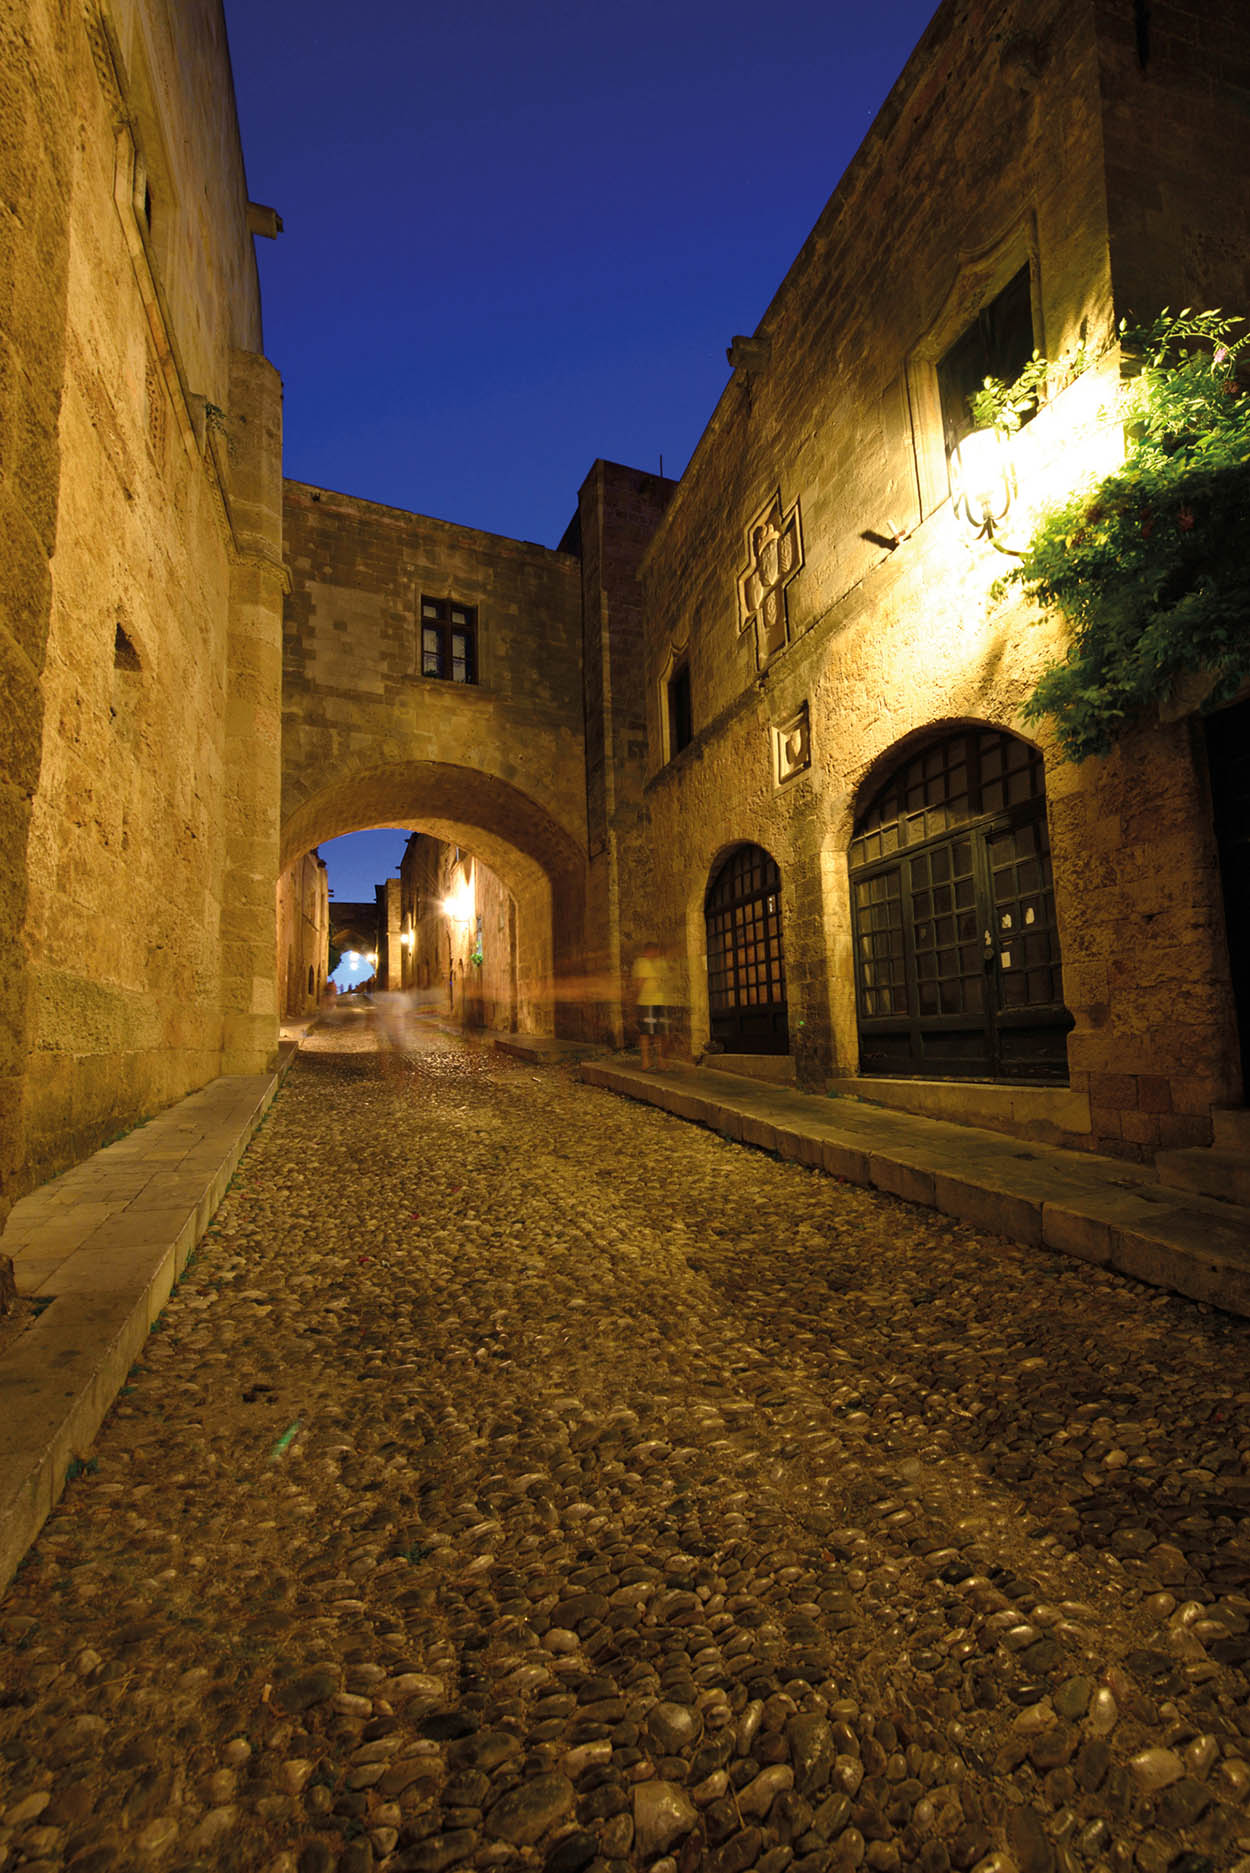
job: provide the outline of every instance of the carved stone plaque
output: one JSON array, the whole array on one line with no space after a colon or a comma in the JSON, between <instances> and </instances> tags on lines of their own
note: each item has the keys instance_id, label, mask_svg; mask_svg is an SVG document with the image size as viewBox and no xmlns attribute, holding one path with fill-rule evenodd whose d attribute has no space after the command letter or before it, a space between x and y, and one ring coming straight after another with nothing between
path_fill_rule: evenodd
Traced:
<instances>
[{"instance_id":1,"label":"carved stone plaque","mask_svg":"<svg viewBox=\"0 0 1250 1873\"><path fill-rule=\"evenodd\" d=\"M809 712L808 703L804 702L800 709L786 721L772 727L775 782L780 786L811 766L811 756Z\"/></svg>"},{"instance_id":2,"label":"carved stone plaque","mask_svg":"<svg viewBox=\"0 0 1250 1873\"><path fill-rule=\"evenodd\" d=\"M784 512L779 489L746 529L747 565L738 580L740 634L753 627L756 635L757 667L762 668L788 641L786 586L802 566L803 558L798 499Z\"/></svg>"}]
</instances>

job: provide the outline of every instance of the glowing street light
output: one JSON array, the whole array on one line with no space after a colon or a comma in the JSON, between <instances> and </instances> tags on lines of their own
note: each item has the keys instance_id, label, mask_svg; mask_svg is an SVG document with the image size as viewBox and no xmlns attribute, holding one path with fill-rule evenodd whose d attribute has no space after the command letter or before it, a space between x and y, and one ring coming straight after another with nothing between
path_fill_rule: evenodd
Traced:
<instances>
[{"instance_id":1,"label":"glowing street light","mask_svg":"<svg viewBox=\"0 0 1250 1873\"><path fill-rule=\"evenodd\" d=\"M960 441L952 453L951 461L955 511L963 514L979 538L986 539L1001 551L1014 554L1016 550L1002 544L996 535L1010 508L1016 491L1015 475L1006 437L995 428L983 428L971 432Z\"/></svg>"},{"instance_id":2,"label":"glowing street light","mask_svg":"<svg viewBox=\"0 0 1250 1873\"><path fill-rule=\"evenodd\" d=\"M442 908L453 922L466 925L470 924L474 921L475 911L475 895L472 883L466 878L462 877L451 894L442 901Z\"/></svg>"}]
</instances>

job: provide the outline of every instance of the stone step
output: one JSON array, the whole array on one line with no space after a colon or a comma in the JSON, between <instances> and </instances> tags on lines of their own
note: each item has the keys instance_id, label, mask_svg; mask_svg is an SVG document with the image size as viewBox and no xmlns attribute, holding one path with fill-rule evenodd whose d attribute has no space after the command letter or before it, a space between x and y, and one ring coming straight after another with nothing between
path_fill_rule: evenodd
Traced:
<instances>
[{"instance_id":1,"label":"stone step","mask_svg":"<svg viewBox=\"0 0 1250 1873\"><path fill-rule=\"evenodd\" d=\"M1233 1150L1250 1154L1250 1107L1213 1109L1212 1116L1214 1127L1214 1144L1217 1149Z\"/></svg>"},{"instance_id":2,"label":"stone step","mask_svg":"<svg viewBox=\"0 0 1250 1873\"><path fill-rule=\"evenodd\" d=\"M1250 1151L1213 1147L1207 1148L1188 1148L1160 1152L1155 1156L1155 1168L1160 1182L1173 1187L1187 1189L1243 1206L1250 1206Z\"/></svg>"},{"instance_id":3,"label":"stone step","mask_svg":"<svg viewBox=\"0 0 1250 1873\"><path fill-rule=\"evenodd\" d=\"M730 1073L776 1085L793 1087L796 1079L796 1064L793 1055L724 1053L716 1054L709 1052L704 1057L704 1064L714 1071Z\"/></svg>"}]
</instances>

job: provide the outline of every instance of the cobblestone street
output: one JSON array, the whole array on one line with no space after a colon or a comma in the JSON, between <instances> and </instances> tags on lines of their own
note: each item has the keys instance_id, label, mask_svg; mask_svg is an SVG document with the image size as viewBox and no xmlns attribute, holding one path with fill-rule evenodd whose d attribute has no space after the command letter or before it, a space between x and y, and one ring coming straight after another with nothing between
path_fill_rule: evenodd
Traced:
<instances>
[{"instance_id":1,"label":"cobblestone street","mask_svg":"<svg viewBox=\"0 0 1250 1873\"><path fill-rule=\"evenodd\" d=\"M860 1867L1019 1873L1250 1870L1250 1325L1056 1255L1000 1241L530 1065L430 1035L410 1054L379 1054L366 1016L344 1016L308 1041L90 1456L0 1606L0 1866L33 1872L219 1868L251 1873L433 1873L463 1867L793 1873Z\"/></svg>"}]
</instances>

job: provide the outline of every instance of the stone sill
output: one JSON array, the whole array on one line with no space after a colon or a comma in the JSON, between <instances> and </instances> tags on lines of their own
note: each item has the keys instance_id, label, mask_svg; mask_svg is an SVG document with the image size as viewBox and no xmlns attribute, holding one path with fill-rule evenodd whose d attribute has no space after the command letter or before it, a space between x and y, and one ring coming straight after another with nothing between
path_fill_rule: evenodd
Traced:
<instances>
[{"instance_id":1,"label":"stone sill","mask_svg":"<svg viewBox=\"0 0 1250 1873\"><path fill-rule=\"evenodd\" d=\"M484 701L493 701L498 693L494 687L485 683L457 683L449 679L423 675L418 672L406 672L398 680L406 687L419 687L428 689L438 694L449 693L462 697L472 697Z\"/></svg>"}]
</instances>

